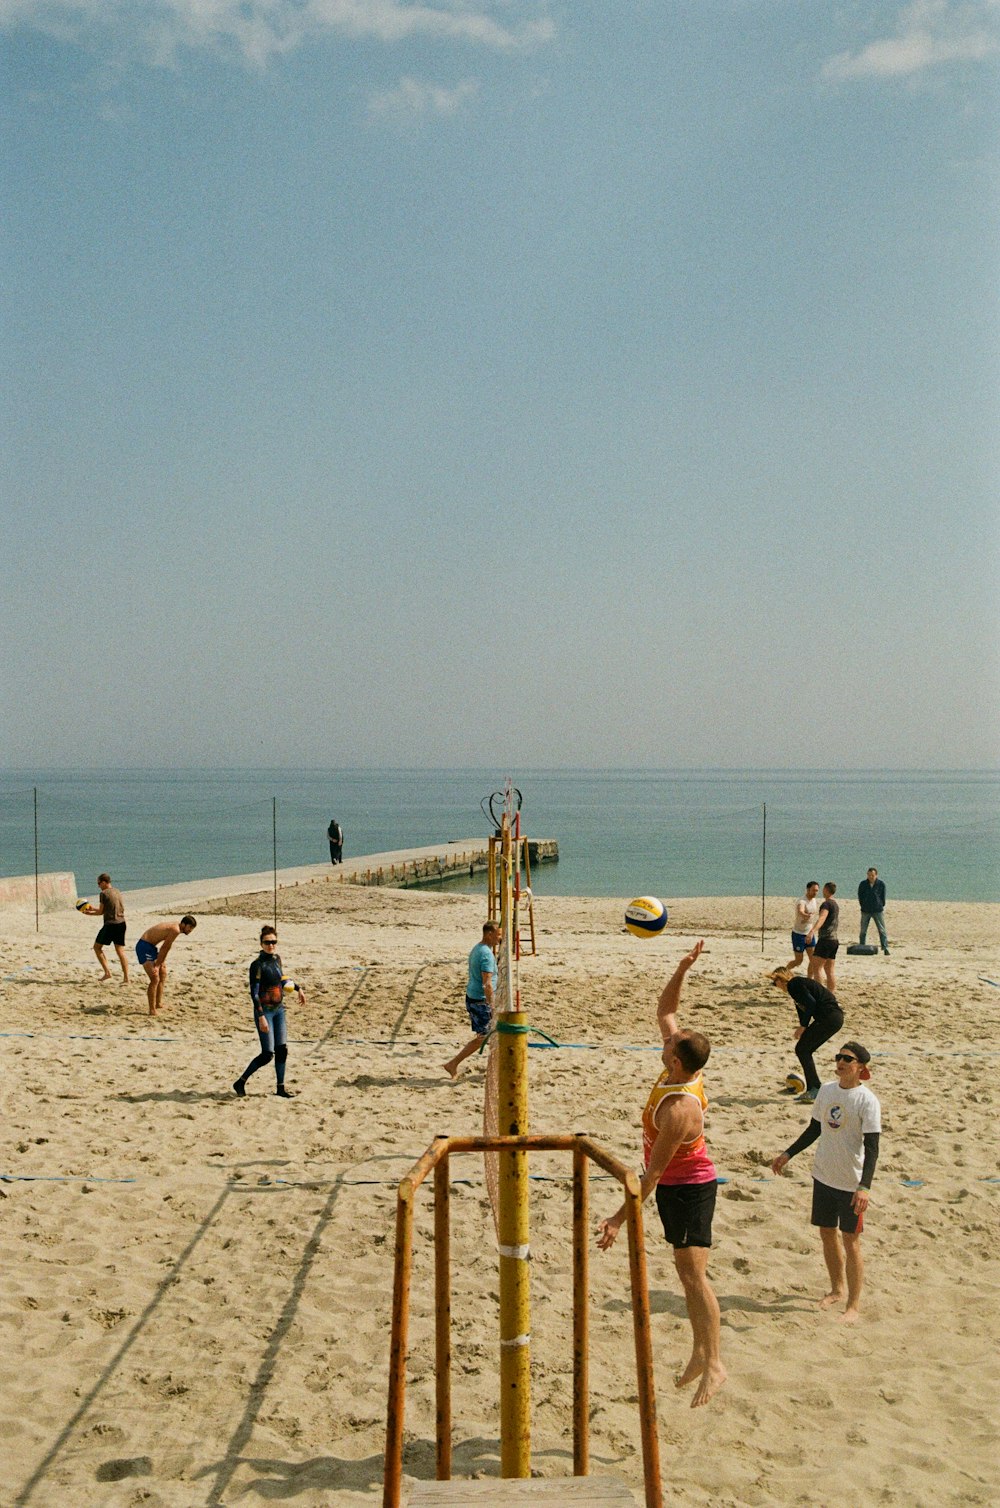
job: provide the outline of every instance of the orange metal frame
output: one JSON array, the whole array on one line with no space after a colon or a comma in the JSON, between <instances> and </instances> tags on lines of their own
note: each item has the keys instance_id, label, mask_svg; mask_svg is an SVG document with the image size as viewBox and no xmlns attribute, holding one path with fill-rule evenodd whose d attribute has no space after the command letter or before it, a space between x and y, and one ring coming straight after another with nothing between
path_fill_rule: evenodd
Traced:
<instances>
[{"instance_id":1,"label":"orange metal frame","mask_svg":"<svg viewBox=\"0 0 1000 1508\"><path fill-rule=\"evenodd\" d=\"M594 1162L624 1185L646 1508L662 1508L647 1278L639 1176L586 1135L553 1135L438 1137L399 1184L396 1217L395 1257L383 1502L383 1508L399 1508L401 1487L404 1416L415 1192L432 1171L434 1181L436 1436L436 1478L451 1479L450 1169L450 1154L505 1150L569 1151L573 1159L573 1475L589 1475L589 1343L588 1320L589 1258L589 1160Z\"/></svg>"}]
</instances>

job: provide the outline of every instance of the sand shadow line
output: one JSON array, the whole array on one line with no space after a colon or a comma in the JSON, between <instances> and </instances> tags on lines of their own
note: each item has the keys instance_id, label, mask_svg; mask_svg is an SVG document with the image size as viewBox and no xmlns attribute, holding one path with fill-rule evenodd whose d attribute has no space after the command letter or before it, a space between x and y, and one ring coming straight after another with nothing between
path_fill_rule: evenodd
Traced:
<instances>
[{"instance_id":1,"label":"sand shadow line","mask_svg":"<svg viewBox=\"0 0 1000 1508\"><path fill-rule=\"evenodd\" d=\"M227 1187L222 1192L184 1250L157 1287L150 1301L115 1354L84 1397L48 1452L13 1502L13 1508L21 1508L30 1501L36 1490L85 1415L135 1343L199 1243L212 1224L232 1190Z\"/></svg>"},{"instance_id":2,"label":"sand shadow line","mask_svg":"<svg viewBox=\"0 0 1000 1508\"><path fill-rule=\"evenodd\" d=\"M364 986L371 971L371 966L365 966L358 980L339 1011L332 1020L325 1034L315 1042L312 1048L314 1054L330 1037Z\"/></svg>"},{"instance_id":3,"label":"sand shadow line","mask_svg":"<svg viewBox=\"0 0 1000 1508\"><path fill-rule=\"evenodd\" d=\"M220 1502L237 1469L244 1461L244 1452L251 1437L268 1389L273 1378L281 1346L296 1316L304 1289L320 1247L320 1239L331 1218L345 1180L340 1174L331 1188L305 1246L305 1251L280 1315L272 1330L254 1380L250 1383L244 1413L232 1436L224 1458L217 1466L208 1466L197 1474L198 1478L214 1474L214 1483L205 1501L211 1505ZM301 1491L300 1486L293 1486L292 1491Z\"/></svg>"}]
</instances>

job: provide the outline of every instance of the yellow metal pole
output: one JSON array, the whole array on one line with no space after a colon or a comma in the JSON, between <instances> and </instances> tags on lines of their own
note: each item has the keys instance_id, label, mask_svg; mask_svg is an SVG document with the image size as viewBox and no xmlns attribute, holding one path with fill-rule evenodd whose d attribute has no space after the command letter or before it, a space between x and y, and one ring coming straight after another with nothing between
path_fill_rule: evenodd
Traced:
<instances>
[{"instance_id":1,"label":"yellow metal pole","mask_svg":"<svg viewBox=\"0 0 1000 1508\"><path fill-rule=\"evenodd\" d=\"M573 1467L574 1476L587 1476L589 1472L589 1346L588 1323L589 1257L589 1163L585 1152L576 1144L573 1150Z\"/></svg>"},{"instance_id":2,"label":"yellow metal pole","mask_svg":"<svg viewBox=\"0 0 1000 1508\"><path fill-rule=\"evenodd\" d=\"M530 1474L530 1320L528 1174L527 1151L508 1147L499 1154L499 1229L501 1477L526 1479ZM501 831L501 919L506 968L507 991L497 1023L499 1098L498 1128L501 1135L526 1135L528 1115L526 1016L515 1008L511 928L512 918L512 849L509 817L505 813Z\"/></svg>"},{"instance_id":3,"label":"yellow metal pole","mask_svg":"<svg viewBox=\"0 0 1000 1508\"><path fill-rule=\"evenodd\" d=\"M451 1476L452 1450L451 1378L450 1233L450 1174L449 1159L446 1152L434 1168L435 1315L436 1435L436 1475L438 1480L449 1480Z\"/></svg>"}]
</instances>

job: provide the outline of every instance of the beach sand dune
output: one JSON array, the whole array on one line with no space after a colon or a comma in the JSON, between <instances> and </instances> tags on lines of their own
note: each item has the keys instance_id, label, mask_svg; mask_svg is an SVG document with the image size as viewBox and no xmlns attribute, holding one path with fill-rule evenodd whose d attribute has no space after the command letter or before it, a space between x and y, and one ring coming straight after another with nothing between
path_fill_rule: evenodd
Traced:
<instances>
[{"instance_id":1,"label":"beach sand dune","mask_svg":"<svg viewBox=\"0 0 1000 1508\"><path fill-rule=\"evenodd\" d=\"M244 981L270 894L200 907L198 931L175 946L164 1014L150 1021L139 969L129 987L97 983L90 924L76 915L5 915L8 937L0 1009L5 1055L0 1196L2 1500L16 1508L294 1503L299 1508L380 1502L396 1181L436 1135L480 1129L484 1065L478 1058L451 1084L440 1065L469 1034L462 1004L465 956L482 923L481 898L312 884L279 894L280 954L308 997L290 1010L289 1102L278 1099L265 1069L238 1102L229 1085L256 1051ZM869 1044L884 1115L883 1151L865 1236L868 1277L862 1324L850 1329L815 1308L826 1278L809 1218L809 1153L778 1181L768 1168L809 1114L777 1093L793 1059L791 1006L761 976L788 957L788 902L768 901L762 953L759 899L672 901L666 936L648 943L624 935L617 901L538 898L538 955L521 962L521 992L532 1021L565 1046L530 1051L532 1129L589 1132L632 1165L639 1161L638 1113L658 1067L652 1015L659 986L681 951L703 935L710 949L687 984L684 1020L711 1037L709 1143L723 1178L710 1271L721 1305L728 1385L707 1409L692 1411L672 1383L689 1338L674 1268L650 1205L646 1216L660 1438L669 1501L690 1505L996 1503L998 1208L995 1081L1000 1052L1000 907L898 902L890 910L892 957L840 959L845 1032ZM468 1157L453 1166L454 1474L498 1475L496 1257L480 1162ZM546 1477L571 1472L570 1192L565 1158L532 1159L533 1464ZM592 1258L592 1469L618 1471L642 1495L626 1252L622 1244ZM408 1478L435 1474L430 1197L418 1202L405 1461ZM593 1221L617 1204L615 1185L592 1178ZM822 1075L831 1075L833 1043L819 1055Z\"/></svg>"}]
</instances>

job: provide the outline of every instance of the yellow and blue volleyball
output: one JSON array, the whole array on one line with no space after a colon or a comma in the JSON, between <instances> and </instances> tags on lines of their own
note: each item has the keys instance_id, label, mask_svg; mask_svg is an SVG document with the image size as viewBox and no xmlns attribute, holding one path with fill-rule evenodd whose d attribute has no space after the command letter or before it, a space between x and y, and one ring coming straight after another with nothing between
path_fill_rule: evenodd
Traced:
<instances>
[{"instance_id":1,"label":"yellow and blue volleyball","mask_svg":"<svg viewBox=\"0 0 1000 1508\"><path fill-rule=\"evenodd\" d=\"M75 903L75 907L78 911L83 912L89 907L91 903L88 899L78 899Z\"/></svg>"},{"instance_id":2,"label":"yellow and blue volleyball","mask_svg":"<svg viewBox=\"0 0 1000 1508\"><path fill-rule=\"evenodd\" d=\"M668 917L667 909L662 901L654 897L642 896L633 899L626 907L624 915L626 931L635 936L646 938L655 936L662 932L666 925Z\"/></svg>"},{"instance_id":3,"label":"yellow and blue volleyball","mask_svg":"<svg viewBox=\"0 0 1000 1508\"><path fill-rule=\"evenodd\" d=\"M292 979L287 977L283 977L282 982L284 993L293 993L298 991L299 987L297 983Z\"/></svg>"},{"instance_id":4,"label":"yellow and blue volleyball","mask_svg":"<svg viewBox=\"0 0 1000 1508\"><path fill-rule=\"evenodd\" d=\"M786 1090L795 1093L799 1093L805 1090L805 1082L803 1076L799 1073L793 1070L786 1075L785 1082Z\"/></svg>"}]
</instances>

